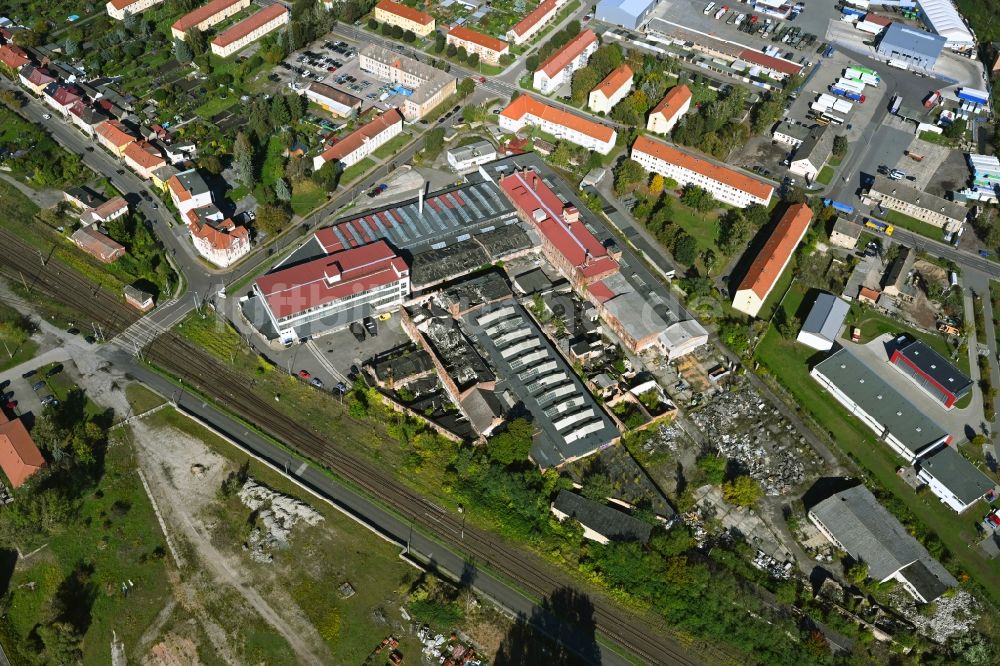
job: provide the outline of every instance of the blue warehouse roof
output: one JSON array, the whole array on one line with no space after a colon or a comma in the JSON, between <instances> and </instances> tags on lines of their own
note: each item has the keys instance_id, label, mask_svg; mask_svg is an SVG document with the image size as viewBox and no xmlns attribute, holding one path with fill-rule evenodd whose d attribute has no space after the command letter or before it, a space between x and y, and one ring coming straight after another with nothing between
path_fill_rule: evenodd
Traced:
<instances>
[{"instance_id":1,"label":"blue warehouse roof","mask_svg":"<svg viewBox=\"0 0 1000 666\"><path fill-rule=\"evenodd\" d=\"M898 50L919 54L929 59L937 59L947 40L945 37L907 26L903 24L894 22L889 27L880 40L880 46L890 45Z\"/></svg>"}]
</instances>

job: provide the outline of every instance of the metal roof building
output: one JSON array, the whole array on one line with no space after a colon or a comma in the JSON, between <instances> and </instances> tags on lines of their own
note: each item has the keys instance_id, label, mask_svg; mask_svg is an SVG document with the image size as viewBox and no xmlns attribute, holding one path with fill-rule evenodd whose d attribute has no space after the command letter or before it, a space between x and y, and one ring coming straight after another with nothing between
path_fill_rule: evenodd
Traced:
<instances>
[{"instance_id":1,"label":"metal roof building","mask_svg":"<svg viewBox=\"0 0 1000 666\"><path fill-rule=\"evenodd\" d=\"M975 48L975 39L971 31L951 0L918 0L924 21L930 29L947 40L944 45L957 51Z\"/></svg>"},{"instance_id":2,"label":"metal roof building","mask_svg":"<svg viewBox=\"0 0 1000 666\"><path fill-rule=\"evenodd\" d=\"M870 428L910 465L919 457L932 451L942 444L951 442L951 436L936 423L846 349L842 348L814 367L810 374L835 398L850 412Z\"/></svg>"},{"instance_id":3,"label":"metal roof building","mask_svg":"<svg viewBox=\"0 0 1000 666\"><path fill-rule=\"evenodd\" d=\"M961 513L973 505L989 491L996 487L996 483L951 446L944 446L919 461L918 466L918 478L922 481L947 505L954 510Z\"/></svg>"},{"instance_id":4,"label":"metal roof building","mask_svg":"<svg viewBox=\"0 0 1000 666\"><path fill-rule=\"evenodd\" d=\"M878 40L876 50L879 55L891 61L899 61L908 66L925 70L929 70L933 68L947 40L945 37L913 28L900 23L892 23Z\"/></svg>"},{"instance_id":5,"label":"metal roof building","mask_svg":"<svg viewBox=\"0 0 1000 666\"><path fill-rule=\"evenodd\" d=\"M827 351L831 349L850 309L849 303L828 293L819 293L797 337L797 341L820 351Z\"/></svg>"},{"instance_id":6,"label":"metal roof building","mask_svg":"<svg viewBox=\"0 0 1000 666\"><path fill-rule=\"evenodd\" d=\"M652 12L658 4L658 0L601 0L597 5L595 16L597 20L607 23L624 27L635 31L648 20Z\"/></svg>"},{"instance_id":7,"label":"metal roof building","mask_svg":"<svg viewBox=\"0 0 1000 666\"><path fill-rule=\"evenodd\" d=\"M810 519L828 539L856 560L863 562L868 566L869 577L880 582L897 579L919 602L929 603L949 589L958 585L956 579L909 534L900 522L883 507L865 486L857 486L833 495L813 506L808 515Z\"/></svg>"},{"instance_id":8,"label":"metal roof building","mask_svg":"<svg viewBox=\"0 0 1000 666\"><path fill-rule=\"evenodd\" d=\"M946 408L952 408L957 400L968 394L973 385L973 381L937 352L919 340L908 341L896 340L903 343L893 350L890 361L898 370L936 399L941 401Z\"/></svg>"}]
</instances>

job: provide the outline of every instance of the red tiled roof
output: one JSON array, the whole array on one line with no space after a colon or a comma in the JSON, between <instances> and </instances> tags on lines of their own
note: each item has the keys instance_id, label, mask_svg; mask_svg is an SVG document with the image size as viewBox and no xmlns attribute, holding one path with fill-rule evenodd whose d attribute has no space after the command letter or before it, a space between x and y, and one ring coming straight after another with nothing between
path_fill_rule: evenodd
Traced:
<instances>
[{"instance_id":1,"label":"red tiled roof","mask_svg":"<svg viewBox=\"0 0 1000 666\"><path fill-rule=\"evenodd\" d=\"M120 121L114 120L109 120L98 124L95 128L95 132L117 147L121 147L136 141L136 138L128 132Z\"/></svg>"},{"instance_id":2,"label":"red tiled roof","mask_svg":"<svg viewBox=\"0 0 1000 666\"><path fill-rule=\"evenodd\" d=\"M123 196L117 196L101 204L93 209L93 212L98 218L105 219L123 208L127 209L128 205Z\"/></svg>"},{"instance_id":3,"label":"red tiled roof","mask_svg":"<svg viewBox=\"0 0 1000 666\"><path fill-rule=\"evenodd\" d=\"M880 296L880 292L876 290L866 287L862 286L859 290L859 297L867 298L873 301L877 301Z\"/></svg>"},{"instance_id":4,"label":"red tiled roof","mask_svg":"<svg viewBox=\"0 0 1000 666\"><path fill-rule=\"evenodd\" d=\"M197 8L178 19L172 26L172 28L182 32L186 31L222 12L243 0L211 0L211 2Z\"/></svg>"},{"instance_id":5,"label":"red tiled roof","mask_svg":"<svg viewBox=\"0 0 1000 666\"><path fill-rule=\"evenodd\" d=\"M463 26L456 25L450 29L449 34L457 39L477 44L483 47L499 53L508 48L507 42L501 40L485 34L470 29Z\"/></svg>"},{"instance_id":6,"label":"red tiled roof","mask_svg":"<svg viewBox=\"0 0 1000 666\"><path fill-rule=\"evenodd\" d=\"M0 411L0 465L13 487L18 488L39 468L44 466L45 462L39 450L33 441L23 423L20 419L8 420L5 414Z\"/></svg>"},{"instance_id":7,"label":"red tiled roof","mask_svg":"<svg viewBox=\"0 0 1000 666\"><path fill-rule=\"evenodd\" d=\"M668 121L673 118L688 101L692 99L692 94L690 89L684 84L680 84L670 89L663 98L652 110L650 115L661 113Z\"/></svg>"},{"instance_id":8,"label":"red tiled roof","mask_svg":"<svg viewBox=\"0 0 1000 666\"><path fill-rule=\"evenodd\" d=\"M891 24L891 19L871 13L867 13L864 19L867 22L885 27Z\"/></svg>"},{"instance_id":9,"label":"red tiled roof","mask_svg":"<svg viewBox=\"0 0 1000 666\"><path fill-rule=\"evenodd\" d=\"M770 198L773 193L773 187L743 174L696 157L660 142L654 141L644 136L639 136L632 145L632 150L651 155L664 161L687 169L745 192L753 196L766 200Z\"/></svg>"},{"instance_id":10,"label":"red tiled roof","mask_svg":"<svg viewBox=\"0 0 1000 666\"><path fill-rule=\"evenodd\" d=\"M77 230L71 235L71 240L79 247L104 263L110 263L126 252L125 248L111 238L91 227L86 227Z\"/></svg>"},{"instance_id":11,"label":"red tiled roof","mask_svg":"<svg viewBox=\"0 0 1000 666\"><path fill-rule=\"evenodd\" d=\"M612 128L549 105L529 95L522 94L505 108L500 114L512 120L520 120L524 115L529 113L537 117L584 134L596 139L607 142L613 140L614 132Z\"/></svg>"},{"instance_id":12,"label":"red tiled roof","mask_svg":"<svg viewBox=\"0 0 1000 666\"><path fill-rule=\"evenodd\" d=\"M752 49L744 49L740 54L741 59L750 63L759 65L763 67L789 75L796 75L801 71L802 66L785 59L773 57Z\"/></svg>"},{"instance_id":13,"label":"red tiled roof","mask_svg":"<svg viewBox=\"0 0 1000 666\"><path fill-rule=\"evenodd\" d=\"M12 69L17 69L31 61L26 52L18 46L11 44L0 45L0 63Z\"/></svg>"},{"instance_id":14,"label":"red tiled roof","mask_svg":"<svg viewBox=\"0 0 1000 666\"><path fill-rule=\"evenodd\" d=\"M766 298L781 274L782 270L808 228L812 215L811 209L804 203L791 205L782 216L775 228L753 261L746 275L739 284L738 291L751 290L762 300Z\"/></svg>"},{"instance_id":15,"label":"red tiled roof","mask_svg":"<svg viewBox=\"0 0 1000 666\"><path fill-rule=\"evenodd\" d=\"M617 265L608 255L605 247L586 227L581 219L568 224L563 217L564 205L561 199L549 188L535 171L522 172L518 171L501 179L500 186L518 209L536 225L540 231L569 263L578 269L586 269L592 265L598 270L603 271ZM545 216L539 221L534 215L538 210ZM584 274L594 274L592 270Z\"/></svg>"},{"instance_id":16,"label":"red tiled roof","mask_svg":"<svg viewBox=\"0 0 1000 666\"><path fill-rule=\"evenodd\" d=\"M175 174L168 179L167 184L168 187L174 194L179 201L186 201L192 198L191 193L185 188Z\"/></svg>"},{"instance_id":17,"label":"red tiled roof","mask_svg":"<svg viewBox=\"0 0 1000 666\"><path fill-rule=\"evenodd\" d=\"M224 47L236 42L267 23L288 12L286 8L279 4L272 4L257 12L227 29L215 38L211 43L219 47Z\"/></svg>"},{"instance_id":18,"label":"red tiled roof","mask_svg":"<svg viewBox=\"0 0 1000 666\"><path fill-rule=\"evenodd\" d=\"M365 141L369 140L393 125L402 122L403 118L397 109L390 109L371 121L362 126L322 153L323 158L325 162L342 160L363 145Z\"/></svg>"},{"instance_id":19,"label":"red tiled roof","mask_svg":"<svg viewBox=\"0 0 1000 666\"><path fill-rule=\"evenodd\" d=\"M629 82L633 76L633 72L627 64L622 64L614 70L602 81L594 89L594 91L601 91L606 98L610 98Z\"/></svg>"},{"instance_id":20,"label":"red tiled roof","mask_svg":"<svg viewBox=\"0 0 1000 666\"><path fill-rule=\"evenodd\" d=\"M383 239L378 241L332 254L262 276L256 280L256 286L265 298L272 313L279 320L308 309L336 301L346 296L389 284L399 279L408 268L404 260L395 253Z\"/></svg>"},{"instance_id":21,"label":"red tiled roof","mask_svg":"<svg viewBox=\"0 0 1000 666\"><path fill-rule=\"evenodd\" d=\"M147 141L130 143L126 148L124 152L124 156L137 164L144 169L150 169L167 164L165 160Z\"/></svg>"},{"instance_id":22,"label":"red tiled roof","mask_svg":"<svg viewBox=\"0 0 1000 666\"><path fill-rule=\"evenodd\" d=\"M591 294L596 299L597 303L602 304L607 301L616 296L616 295L606 284L604 280L590 284L588 290Z\"/></svg>"},{"instance_id":23,"label":"red tiled roof","mask_svg":"<svg viewBox=\"0 0 1000 666\"><path fill-rule=\"evenodd\" d=\"M375 8L395 15L422 25L428 25L434 21L433 16L404 5L388 0L381 0L375 7Z\"/></svg>"},{"instance_id":24,"label":"red tiled roof","mask_svg":"<svg viewBox=\"0 0 1000 666\"><path fill-rule=\"evenodd\" d=\"M543 0L539 5L512 28L513 32L519 36L524 34L529 31L532 27L541 21L556 9L556 0Z\"/></svg>"},{"instance_id":25,"label":"red tiled roof","mask_svg":"<svg viewBox=\"0 0 1000 666\"><path fill-rule=\"evenodd\" d=\"M46 85L55 81L56 79L43 69L39 67L32 67L30 72L24 78L32 84L35 85Z\"/></svg>"},{"instance_id":26,"label":"red tiled roof","mask_svg":"<svg viewBox=\"0 0 1000 666\"><path fill-rule=\"evenodd\" d=\"M76 89L70 86L60 85L50 97L57 104L61 106L68 106L82 99L81 95L76 92Z\"/></svg>"},{"instance_id":27,"label":"red tiled roof","mask_svg":"<svg viewBox=\"0 0 1000 666\"><path fill-rule=\"evenodd\" d=\"M229 218L218 224L229 229L229 231L223 231L214 227L210 224L201 222L196 211L192 210L187 213L189 221L188 227L193 236L199 238L207 240L212 247L218 250L226 250L233 246L237 240L249 240L248 230L242 226L236 226Z\"/></svg>"},{"instance_id":28,"label":"red tiled roof","mask_svg":"<svg viewBox=\"0 0 1000 666\"><path fill-rule=\"evenodd\" d=\"M554 77L559 71L566 67L569 63L583 52L589 46L597 41L597 36L592 30L588 29L583 31L550 56L539 68L542 71L550 78Z\"/></svg>"},{"instance_id":29,"label":"red tiled roof","mask_svg":"<svg viewBox=\"0 0 1000 666\"><path fill-rule=\"evenodd\" d=\"M135 3L139 0L110 0L112 6L119 10L125 9Z\"/></svg>"}]
</instances>

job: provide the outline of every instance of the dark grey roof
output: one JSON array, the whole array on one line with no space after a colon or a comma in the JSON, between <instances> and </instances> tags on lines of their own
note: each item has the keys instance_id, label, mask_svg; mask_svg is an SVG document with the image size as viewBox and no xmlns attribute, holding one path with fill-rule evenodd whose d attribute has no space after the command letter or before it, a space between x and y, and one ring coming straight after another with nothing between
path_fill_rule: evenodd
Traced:
<instances>
[{"instance_id":1,"label":"dark grey roof","mask_svg":"<svg viewBox=\"0 0 1000 666\"><path fill-rule=\"evenodd\" d=\"M96 207L105 201L104 197L86 187L72 187L65 191L66 194L87 206L92 207Z\"/></svg>"},{"instance_id":2,"label":"dark grey roof","mask_svg":"<svg viewBox=\"0 0 1000 666\"><path fill-rule=\"evenodd\" d=\"M504 278L496 271L491 270L481 275L450 285L441 291L437 297L443 307L456 307L460 313L477 306L504 298L511 295L510 289Z\"/></svg>"},{"instance_id":3,"label":"dark grey roof","mask_svg":"<svg viewBox=\"0 0 1000 666\"><path fill-rule=\"evenodd\" d=\"M460 162L487 155L496 156L496 150L492 143L486 140L482 140L467 145L454 148L448 151L449 155L458 162Z\"/></svg>"},{"instance_id":4,"label":"dark grey roof","mask_svg":"<svg viewBox=\"0 0 1000 666\"><path fill-rule=\"evenodd\" d=\"M906 279L915 262L915 253L907 246L899 246L899 251L896 259L887 273L883 281L883 287L895 286L899 289L901 281Z\"/></svg>"},{"instance_id":5,"label":"dark grey roof","mask_svg":"<svg viewBox=\"0 0 1000 666\"><path fill-rule=\"evenodd\" d=\"M482 433L492 425L499 418L503 415L503 408L494 392L476 388L469 392L461 401L462 410L466 414L477 433Z\"/></svg>"},{"instance_id":6,"label":"dark grey roof","mask_svg":"<svg viewBox=\"0 0 1000 666\"><path fill-rule=\"evenodd\" d=\"M968 209L962 205L928 193L897 180L893 180L884 176L876 175L873 183L870 188L870 193L874 195L886 195L920 208L942 214L954 220L964 221L968 213Z\"/></svg>"},{"instance_id":7,"label":"dark grey roof","mask_svg":"<svg viewBox=\"0 0 1000 666\"><path fill-rule=\"evenodd\" d=\"M830 156L832 151L832 139L828 139L827 134L828 126L822 125L812 130L795 152L792 161L807 159L815 166L820 166L825 163Z\"/></svg>"},{"instance_id":8,"label":"dark grey roof","mask_svg":"<svg viewBox=\"0 0 1000 666\"><path fill-rule=\"evenodd\" d=\"M929 59L936 59L947 41L945 37L934 34L896 22L892 22L882 35L879 44L880 48L890 45L897 49L919 54Z\"/></svg>"},{"instance_id":9,"label":"dark grey roof","mask_svg":"<svg viewBox=\"0 0 1000 666\"><path fill-rule=\"evenodd\" d=\"M932 476L956 496L964 504L969 504L980 498L989 490L993 489L997 484L951 446L946 445L941 447L930 455L920 460L918 464L921 470Z\"/></svg>"},{"instance_id":10,"label":"dark grey roof","mask_svg":"<svg viewBox=\"0 0 1000 666\"><path fill-rule=\"evenodd\" d=\"M562 489L553 504L555 509L573 518L592 530L613 541L639 541L643 543L648 541L653 526L635 518L626 513Z\"/></svg>"},{"instance_id":11,"label":"dark grey roof","mask_svg":"<svg viewBox=\"0 0 1000 666\"><path fill-rule=\"evenodd\" d=\"M862 226L844 217L838 217L833 228L834 232L856 239L858 239L862 231Z\"/></svg>"},{"instance_id":12,"label":"dark grey roof","mask_svg":"<svg viewBox=\"0 0 1000 666\"><path fill-rule=\"evenodd\" d=\"M397 382L410 377L434 370L434 365L429 353L421 348L413 348L399 353L399 349L376 359L372 366L377 378L381 381L393 380Z\"/></svg>"},{"instance_id":13,"label":"dark grey roof","mask_svg":"<svg viewBox=\"0 0 1000 666\"><path fill-rule=\"evenodd\" d=\"M928 602L932 601L942 595L950 586L934 575L922 561L918 560L905 567L901 573L910 585L914 587L922 598Z\"/></svg>"},{"instance_id":14,"label":"dark grey roof","mask_svg":"<svg viewBox=\"0 0 1000 666\"><path fill-rule=\"evenodd\" d=\"M817 365L813 370L821 374L882 425L909 450L916 454L930 445L946 439L947 434L938 424L911 403L883 379L847 350L842 348Z\"/></svg>"},{"instance_id":15,"label":"dark grey roof","mask_svg":"<svg viewBox=\"0 0 1000 666\"><path fill-rule=\"evenodd\" d=\"M856 486L834 495L818 503L811 509L810 514L829 531L852 557L867 564L871 578L881 581L914 562L921 562L931 576L947 587L956 586L957 582L905 529L902 524L883 507L865 486Z\"/></svg>"},{"instance_id":16,"label":"dark grey roof","mask_svg":"<svg viewBox=\"0 0 1000 666\"><path fill-rule=\"evenodd\" d=\"M835 340L846 317L850 308L849 303L826 292L819 294L802 327L802 331L808 332L821 337L831 342Z\"/></svg>"},{"instance_id":17,"label":"dark grey roof","mask_svg":"<svg viewBox=\"0 0 1000 666\"><path fill-rule=\"evenodd\" d=\"M192 168L176 174L176 178L178 179L185 189L195 195L203 194L209 192L209 187L197 169Z\"/></svg>"},{"instance_id":18,"label":"dark grey roof","mask_svg":"<svg viewBox=\"0 0 1000 666\"><path fill-rule=\"evenodd\" d=\"M516 275L512 279L513 285L523 293L529 295L546 291L552 288L553 283L540 268L534 268Z\"/></svg>"},{"instance_id":19,"label":"dark grey roof","mask_svg":"<svg viewBox=\"0 0 1000 666\"><path fill-rule=\"evenodd\" d=\"M896 349L922 373L954 395L960 397L971 389L973 382L970 378L962 373L950 362L929 346L919 340L915 340Z\"/></svg>"}]
</instances>

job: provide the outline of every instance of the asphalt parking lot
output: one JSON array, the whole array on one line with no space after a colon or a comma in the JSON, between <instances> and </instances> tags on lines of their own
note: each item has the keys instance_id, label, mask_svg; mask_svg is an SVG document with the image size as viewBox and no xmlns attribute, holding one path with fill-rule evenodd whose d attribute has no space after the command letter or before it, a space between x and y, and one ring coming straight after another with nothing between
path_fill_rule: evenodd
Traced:
<instances>
[{"instance_id":1,"label":"asphalt parking lot","mask_svg":"<svg viewBox=\"0 0 1000 666\"><path fill-rule=\"evenodd\" d=\"M10 409L4 408L8 415L26 417L30 426L34 415L41 414L44 408L42 399L50 395L61 394L60 390L53 387L53 381L57 381L62 388L67 384L79 384L79 374L71 360L58 364L58 371L49 376L37 369L31 375L26 377L19 373L0 373L0 385L4 385L0 391L3 395L2 405L15 401L17 405ZM42 384L37 390L33 387Z\"/></svg>"}]
</instances>

